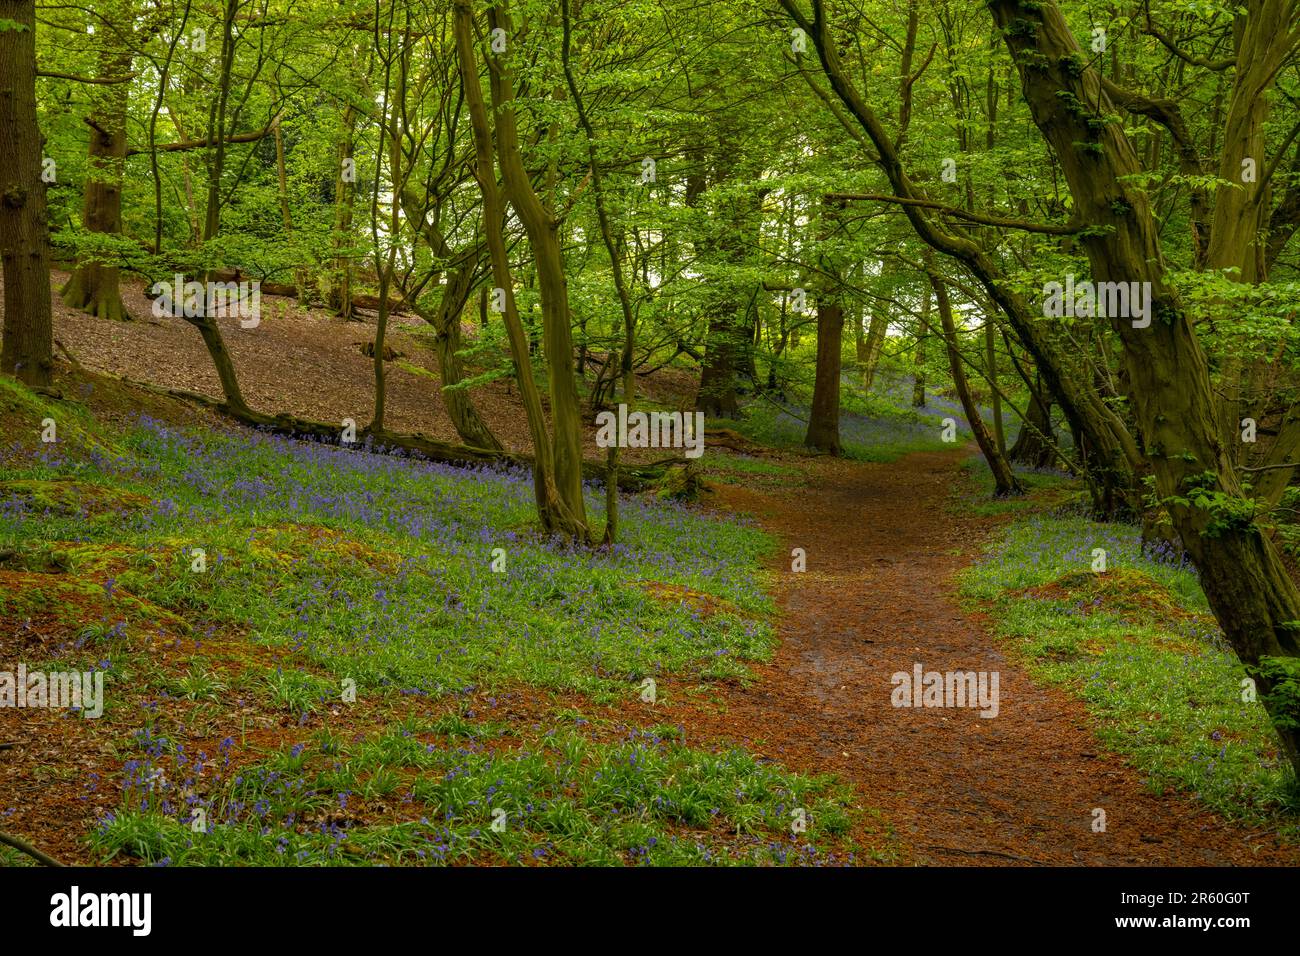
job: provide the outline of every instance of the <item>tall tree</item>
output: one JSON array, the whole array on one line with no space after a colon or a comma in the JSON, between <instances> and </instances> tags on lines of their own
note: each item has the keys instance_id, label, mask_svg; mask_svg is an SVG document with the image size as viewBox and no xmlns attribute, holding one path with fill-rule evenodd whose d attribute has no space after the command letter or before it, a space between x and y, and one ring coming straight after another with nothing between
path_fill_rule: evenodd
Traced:
<instances>
[{"instance_id":1,"label":"tall tree","mask_svg":"<svg viewBox=\"0 0 1300 956\"><path fill-rule=\"evenodd\" d=\"M41 175L43 139L38 126L36 96L35 9L33 0L0 0L0 257L4 278L4 314L3 341L0 345L0 372L11 374L31 386L49 385L53 369L53 343L45 185Z\"/></svg>"},{"instance_id":2,"label":"tall tree","mask_svg":"<svg viewBox=\"0 0 1300 956\"><path fill-rule=\"evenodd\" d=\"M556 512L557 530L580 542L590 540L582 488L582 425L577 393L571 316L564 260L558 234L562 220L543 204L525 167L518 133L513 71L510 64L511 45L517 41L503 2L487 9L490 29L506 39L506 51L489 59L489 79L495 118L497 153L505 195L524 228L533 256L542 316L542 334L548 377L553 444L554 480L564 510Z\"/></svg>"},{"instance_id":3,"label":"tall tree","mask_svg":"<svg viewBox=\"0 0 1300 956\"><path fill-rule=\"evenodd\" d=\"M496 293L502 298L502 312L534 450L533 472L535 497L542 528L585 543L590 538L581 497L580 458L577 462L579 508L574 509L557 480L557 448L548 435L540 394L533 377L528 339L518 311L503 229L505 209L498 185L493 150L493 130L483 96L474 47L474 16L471 0L456 0L455 39L466 103L469 112L475 148L475 172L482 198L482 220L491 259ZM517 141L507 133L503 141L500 120L509 113L498 110L497 142L500 149L512 148L514 162L521 166ZM503 85L501 78L494 78L494 102L508 102L508 93L495 87ZM572 375L572 347L563 355ZM534 211L533 226L547 228ZM577 428L576 417L567 422L568 427ZM516 184L516 191L522 198L525 192ZM519 176L520 167L511 174Z\"/></svg>"},{"instance_id":4,"label":"tall tree","mask_svg":"<svg viewBox=\"0 0 1300 956\"><path fill-rule=\"evenodd\" d=\"M95 35L97 42L98 83L91 85L92 111L84 120L91 130L88 151L88 170L85 182L82 221L87 231L104 236L119 236L122 231L122 191L127 149L127 116L130 88L126 81L131 71L135 42L135 13L122 4L104 3L100 29ZM93 252L77 265L61 292L63 303L102 319L123 320L130 318L122 302L119 283L119 267L113 257L104 260L104 252Z\"/></svg>"}]
</instances>

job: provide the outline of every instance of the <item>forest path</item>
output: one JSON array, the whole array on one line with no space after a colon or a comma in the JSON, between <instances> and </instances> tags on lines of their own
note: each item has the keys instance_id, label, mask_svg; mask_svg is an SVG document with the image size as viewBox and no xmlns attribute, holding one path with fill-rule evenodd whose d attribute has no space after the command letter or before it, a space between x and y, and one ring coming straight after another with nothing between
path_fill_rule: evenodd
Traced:
<instances>
[{"instance_id":1,"label":"forest path","mask_svg":"<svg viewBox=\"0 0 1300 956\"><path fill-rule=\"evenodd\" d=\"M755 668L758 679L748 687L731 686L721 693L721 705L684 701L670 706L698 742L699 734L742 741L758 753L804 772L834 772L856 785L863 805L881 810L896 830L906 864L1187 865L1295 864L1300 854L1279 848L1271 836L1228 823L1186 795L1155 796L1143 786L1140 772L1105 750L1090 729L1084 704L1062 690L1038 685L1005 656L984 623L960 608L953 574L972 562L998 520L953 514L950 494L964 452L914 453L890 464L820 461L811 470L807 484L768 489L720 486L714 498L719 510L750 513L783 544L776 558L780 645L773 662ZM890 676L919 662L926 670L999 672L1000 713L989 720L972 708L894 708ZM790 552L798 546L807 550L807 572L792 573ZM1094 807L1106 810L1106 832L1093 832Z\"/></svg>"}]
</instances>

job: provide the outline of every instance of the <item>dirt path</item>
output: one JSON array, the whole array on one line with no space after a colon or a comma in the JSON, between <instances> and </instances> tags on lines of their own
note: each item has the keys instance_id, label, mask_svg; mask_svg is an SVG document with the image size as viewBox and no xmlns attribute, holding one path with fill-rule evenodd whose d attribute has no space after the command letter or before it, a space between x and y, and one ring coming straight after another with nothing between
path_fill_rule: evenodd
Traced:
<instances>
[{"instance_id":1,"label":"dirt path","mask_svg":"<svg viewBox=\"0 0 1300 956\"><path fill-rule=\"evenodd\" d=\"M907 862L922 864L1177 865L1294 864L1300 854L1279 848L1271 834L1254 832L1227 823L1186 796L1154 796L1144 789L1139 772L1103 749L1089 729L1084 705L1062 691L1039 686L1004 656L981 622L960 610L952 575L970 562L997 519L971 519L950 513L948 500L961 452L915 454L888 465L818 464L807 486L766 490L720 487L717 507L751 513L785 544L778 561L781 649L752 686L727 690L722 707L692 703L673 706L693 732L747 741L766 756L807 772L835 772L859 786L864 805L880 809L896 828ZM1000 714L986 720L971 708L894 708L890 676L919 662L927 670L1000 672ZM789 553L796 546L807 550L807 572L791 574ZM1106 832L1092 832L1094 807L1106 812Z\"/></svg>"}]
</instances>

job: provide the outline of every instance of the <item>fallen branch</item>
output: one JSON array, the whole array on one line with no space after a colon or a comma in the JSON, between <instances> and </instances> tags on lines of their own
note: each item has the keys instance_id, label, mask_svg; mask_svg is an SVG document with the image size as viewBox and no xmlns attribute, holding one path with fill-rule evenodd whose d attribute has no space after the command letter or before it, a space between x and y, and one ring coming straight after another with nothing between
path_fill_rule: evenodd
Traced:
<instances>
[{"instance_id":1,"label":"fallen branch","mask_svg":"<svg viewBox=\"0 0 1300 956\"><path fill-rule=\"evenodd\" d=\"M66 865L37 849L25 841L0 830L0 844L5 844L30 856L47 867L62 867Z\"/></svg>"}]
</instances>

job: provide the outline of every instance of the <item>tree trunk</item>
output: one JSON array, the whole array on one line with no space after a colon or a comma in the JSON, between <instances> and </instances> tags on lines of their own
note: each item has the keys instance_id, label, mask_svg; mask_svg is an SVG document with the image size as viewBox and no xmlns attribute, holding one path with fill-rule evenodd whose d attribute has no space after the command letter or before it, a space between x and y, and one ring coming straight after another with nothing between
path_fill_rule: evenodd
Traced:
<instances>
[{"instance_id":1,"label":"tree trunk","mask_svg":"<svg viewBox=\"0 0 1300 956\"><path fill-rule=\"evenodd\" d=\"M995 495L1000 497L1023 494L1023 489L984 423L970 391L959 349L959 345L946 284L937 273L930 273L930 281L940 316L954 387L979 447L989 465L995 481Z\"/></svg>"},{"instance_id":2,"label":"tree trunk","mask_svg":"<svg viewBox=\"0 0 1300 956\"><path fill-rule=\"evenodd\" d=\"M865 343L866 355L862 373L863 390L869 392L873 383L878 366L889 321L887 306L877 303L873 309Z\"/></svg>"},{"instance_id":3,"label":"tree trunk","mask_svg":"<svg viewBox=\"0 0 1300 956\"><path fill-rule=\"evenodd\" d=\"M1017 438L1007 456L1010 461L1034 468L1045 468L1055 460L1056 454L1046 440L1052 437L1052 430L1050 413L1051 405L1050 397L1043 396L1037 391L1030 389L1030 397L1025 419Z\"/></svg>"},{"instance_id":4,"label":"tree trunk","mask_svg":"<svg viewBox=\"0 0 1300 956\"><path fill-rule=\"evenodd\" d=\"M354 316L352 288L354 269L351 251L353 211L355 199L354 133L357 121L357 111L349 104L343 114L343 134L336 149L335 194L335 215L331 240L332 261L327 302L331 309L342 318L352 320Z\"/></svg>"},{"instance_id":5,"label":"tree trunk","mask_svg":"<svg viewBox=\"0 0 1300 956\"><path fill-rule=\"evenodd\" d=\"M563 504L561 533L585 545L590 539L582 487L582 422L577 392L571 318L562 248L557 235L561 222L547 210L534 190L522 157L516 125L512 71L508 52L492 63L489 74L496 125L497 150L505 193L523 226L533 253L542 314L542 338L548 374L556 488ZM503 3L487 8L490 28L504 30L507 37L513 32Z\"/></svg>"},{"instance_id":6,"label":"tree trunk","mask_svg":"<svg viewBox=\"0 0 1300 956\"><path fill-rule=\"evenodd\" d=\"M477 255L448 274L441 300L433 314L420 313L436 330L435 349L438 359L442 386L440 390L446 412L463 441L470 446L498 450L504 447L480 416L467 389L457 387L464 377L463 365L458 353L461 347L461 317L472 291L473 274L479 260Z\"/></svg>"},{"instance_id":7,"label":"tree trunk","mask_svg":"<svg viewBox=\"0 0 1300 956\"><path fill-rule=\"evenodd\" d=\"M804 442L807 447L837 455L842 452L839 428L843 328L845 315L839 266L827 240L837 239L837 210L843 206L843 201L823 200L823 251L820 256L823 279L817 299L817 346L814 388L807 431Z\"/></svg>"},{"instance_id":8,"label":"tree trunk","mask_svg":"<svg viewBox=\"0 0 1300 956\"><path fill-rule=\"evenodd\" d=\"M739 408L735 378L741 335L735 327L734 314L737 305L729 300L716 303L709 321L704 360L695 404L696 410L704 412L706 416L733 419L738 416Z\"/></svg>"},{"instance_id":9,"label":"tree trunk","mask_svg":"<svg viewBox=\"0 0 1300 956\"><path fill-rule=\"evenodd\" d=\"M455 0L455 32L458 61L475 144L475 174L483 200L482 220L492 262L494 280L505 296L503 318L516 368L516 375L534 447L533 469L535 497L543 530L586 542L589 537L584 510L574 513L560 491L555 476L555 451L548 437L540 395L532 375L527 336L516 306L503 231L504 209L498 189L492 154L492 130L482 92L473 45L474 31L471 0ZM571 351L564 356L564 365L572 372ZM581 474L579 459L579 495Z\"/></svg>"},{"instance_id":10,"label":"tree trunk","mask_svg":"<svg viewBox=\"0 0 1300 956\"><path fill-rule=\"evenodd\" d=\"M122 230L121 195L127 144L126 116L130 85L120 82L92 87L96 107L89 121L90 127L88 172L84 190L83 223L88 232L119 236ZM93 261L80 262L61 291L64 304L102 319L121 321L131 319L121 300L118 265ZM99 74L103 78L122 77L131 71L132 58L129 52L101 50ZM107 44L114 42L106 32L99 40Z\"/></svg>"},{"instance_id":11,"label":"tree trunk","mask_svg":"<svg viewBox=\"0 0 1300 956\"><path fill-rule=\"evenodd\" d=\"M208 242L216 238L220 230L222 177L224 172L226 139L225 133L226 113L236 45L234 23L239 7L238 0L227 0L223 14L221 55L216 98L210 111L212 119L213 157L210 161L203 241ZM251 412L242 395L232 358L226 346L215 317L208 313L206 296L202 315L187 319L198 328L218 375L226 406L238 414ZM214 274L210 269L203 277L205 288L211 288Z\"/></svg>"},{"instance_id":12,"label":"tree trunk","mask_svg":"<svg viewBox=\"0 0 1300 956\"><path fill-rule=\"evenodd\" d=\"M834 291L819 297L817 305L817 347L815 381L807 433L804 442L805 446L835 455L841 454L842 448L839 434L841 355L844 318L843 303Z\"/></svg>"},{"instance_id":13,"label":"tree trunk","mask_svg":"<svg viewBox=\"0 0 1300 956\"><path fill-rule=\"evenodd\" d=\"M914 374L912 406L918 408L926 406L926 379L925 374L926 348L928 337L928 326L924 319L917 333L913 362ZM927 291L924 302L928 306L930 297Z\"/></svg>"},{"instance_id":14,"label":"tree trunk","mask_svg":"<svg viewBox=\"0 0 1300 956\"><path fill-rule=\"evenodd\" d=\"M4 312L3 341L0 345L0 372L11 374L30 386L49 385L53 368L53 343L45 185L41 178L43 140L38 125L35 92L35 12L32 0L0 0L0 257L4 279Z\"/></svg>"},{"instance_id":15,"label":"tree trunk","mask_svg":"<svg viewBox=\"0 0 1300 956\"><path fill-rule=\"evenodd\" d=\"M1091 114L1071 104L1094 103L1105 112L1111 104L1055 3L995 0L989 4L1017 66L1034 122L1055 151L1081 217L1098 230L1083 239L1094 281L1150 282L1150 324L1137 327L1127 317L1110 317L1123 343L1132 400L1154 469L1156 486L1182 542L1199 570L1202 586L1227 639L1263 691L1260 697L1272 716L1285 756L1300 774L1300 710L1294 690L1300 646L1295 622L1300 620L1300 594L1271 539L1257 525L1220 433L1208 359L1196 336L1191 316L1165 277L1155 218L1146 194L1135 185L1140 170L1134 149L1118 123L1091 124ZM1264 0L1251 6L1249 34L1262 43L1287 23L1268 22L1288 7L1284 0ZM1244 47L1237 54L1248 62L1257 52ZM1241 143L1229 142L1224 150L1238 150Z\"/></svg>"},{"instance_id":16,"label":"tree trunk","mask_svg":"<svg viewBox=\"0 0 1300 956\"><path fill-rule=\"evenodd\" d=\"M986 317L984 328L984 335L986 376L991 390L991 412L996 445L1000 454L1006 455L1006 444L1001 399L998 387L998 373L996 349L996 331L991 317Z\"/></svg>"}]
</instances>

